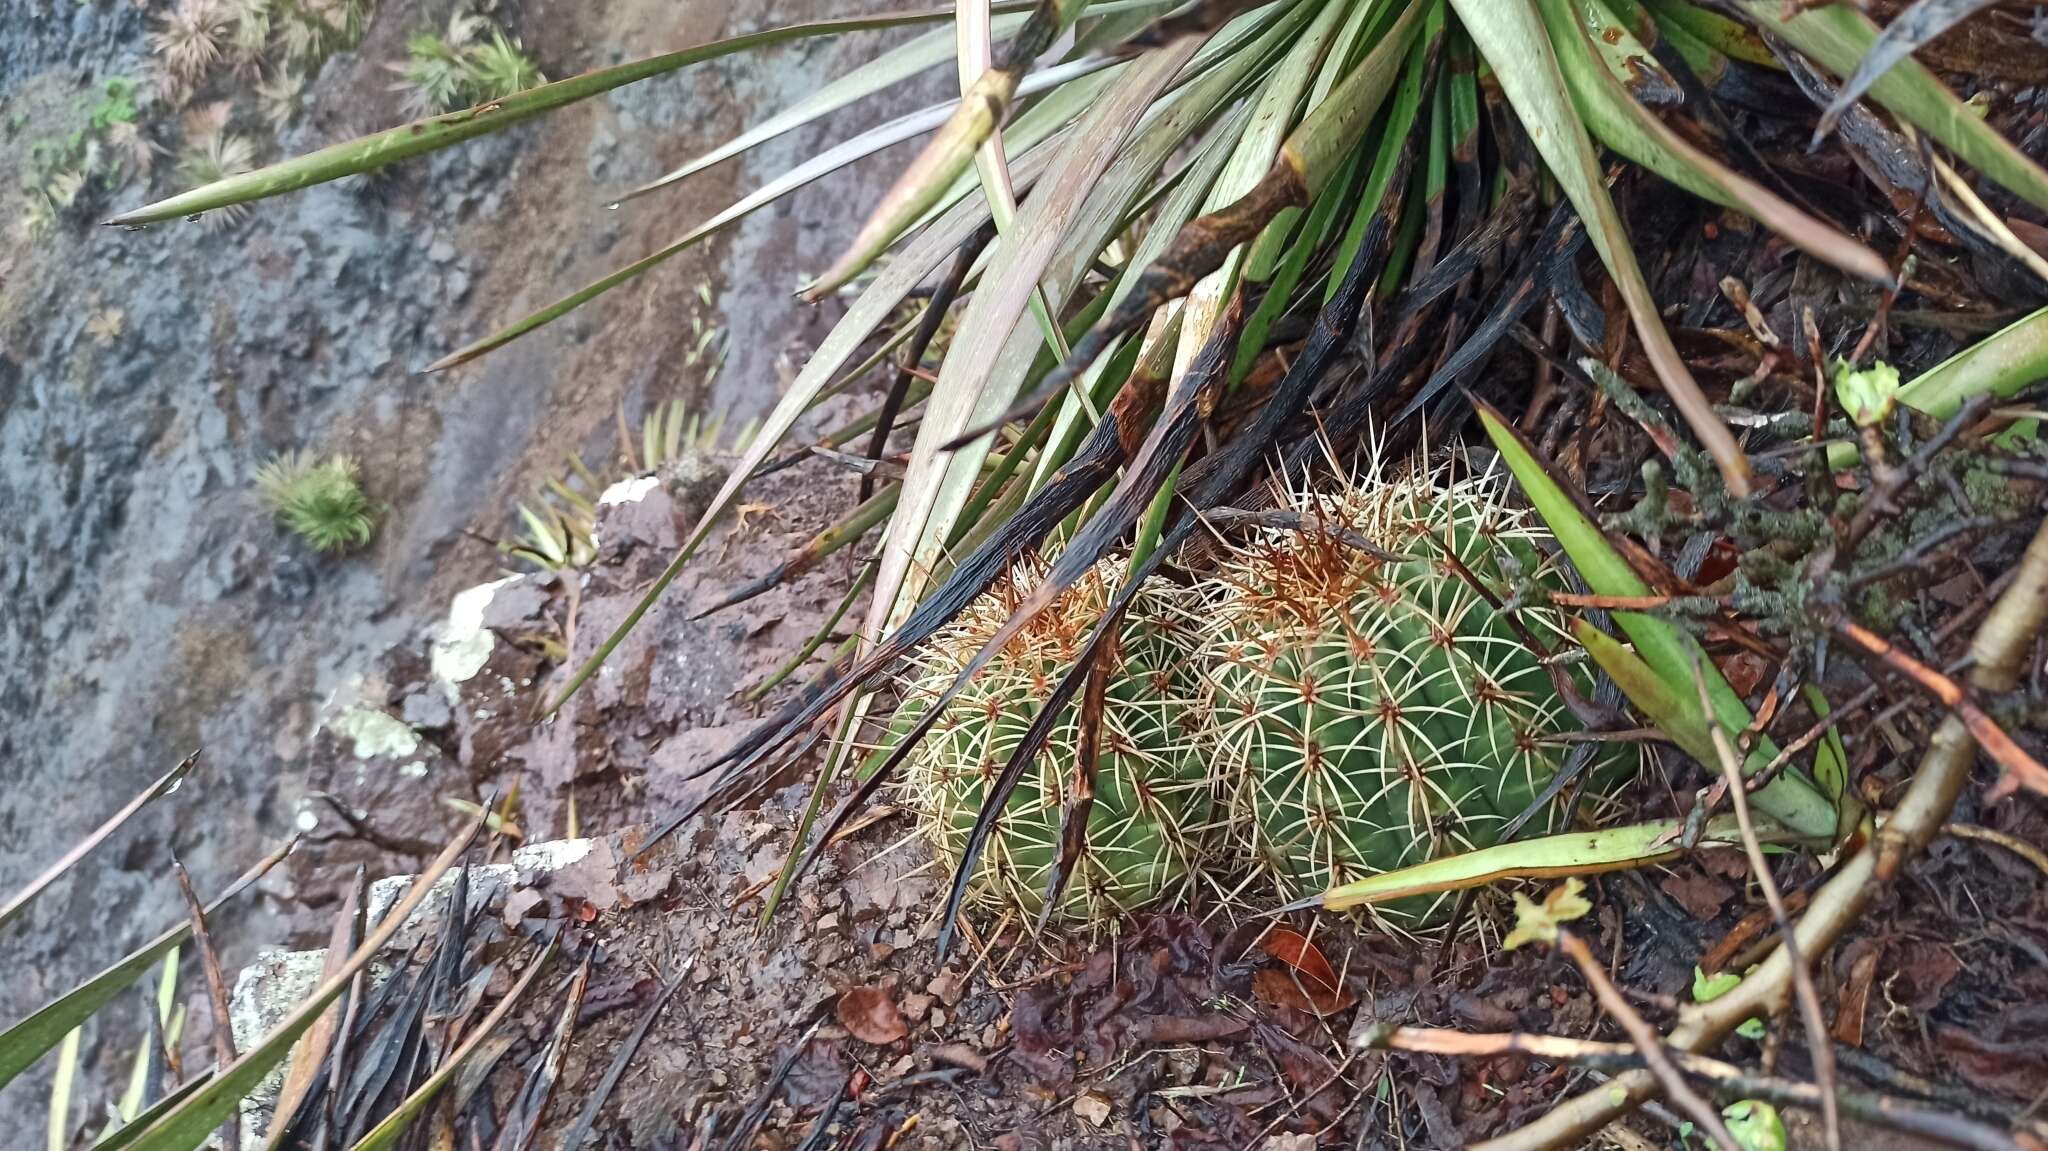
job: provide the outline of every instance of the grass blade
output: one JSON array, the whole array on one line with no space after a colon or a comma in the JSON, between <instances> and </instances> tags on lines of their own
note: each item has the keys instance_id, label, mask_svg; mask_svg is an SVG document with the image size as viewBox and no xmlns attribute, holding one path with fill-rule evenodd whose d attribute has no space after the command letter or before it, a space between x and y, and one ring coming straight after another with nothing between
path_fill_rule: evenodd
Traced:
<instances>
[{"instance_id":1,"label":"grass blade","mask_svg":"<svg viewBox=\"0 0 2048 1151\"><path fill-rule=\"evenodd\" d=\"M191 932L188 919L155 938L99 974L0 1033L0 1089L6 1085L155 964L171 950L184 942ZM206 908L210 914L246 890L289 853L293 845L287 844L245 872Z\"/></svg>"},{"instance_id":2,"label":"grass blade","mask_svg":"<svg viewBox=\"0 0 2048 1151\"><path fill-rule=\"evenodd\" d=\"M1849 273L1877 283L1889 283L1892 274L1884 258L1831 225L1812 216L1698 149L1637 102L1595 58L1595 45L1574 9L1574 0L1537 0L1571 93L1590 130L1609 147L1698 196L1754 218L1801 249ZM1606 35L1647 58L1648 53L1618 24L1609 24Z\"/></svg>"},{"instance_id":3,"label":"grass blade","mask_svg":"<svg viewBox=\"0 0 2048 1151\"><path fill-rule=\"evenodd\" d=\"M2048 210L2048 172L1993 129L1925 66L1907 56L1870 82L1870 97L1911 125L1926 132L1998 184L2040 209ZM1851 77L1877 47L1880 32L1867 16L1846 6L1832 5L1806 10L1787 20L1775 0L1740 0L1739 9L1760 27L1776 35L1838 75Z\"/></svg>"},{"instance_id":4,"label":"grass blade","mask_svg":"<svg viewBox=\"0 0 2048 1151\"><path fill-rule=\"evenodd\" d=\"M112 218L108 225L132 226L164 221L282 194L375 169L504 128L604 92L719 57L797 39L941 21L951 17L949 7L816 22L765 30L625 63L526 90L497 101L388 129L199 187Z\"/></svg>"},{"instance_id":5,"label":"grass blade","mask_svg":"<svg viewBox=\"0 0 2048 1151\"><path fill-rule=\"evenodd\" d=\"M1730 492L1741 498L1752 493L1752 483L1748 460L1721 418L1715 413L1672 344L1628 240L1620 215L1611 201L1587 131L1574 108L1546 31L1530 0L1450 0L1453 8L1489 64L1538 152L1586 222L1588 233L1624 300L1646 354L1666 390L1707 452L1713 457Z\"/></svg>"},{"instance_id":6,"label":"grass blade","mask_svg":"<svg viewBox=\"0 0 2048 1151\"><path fill-rule=\"evenodd\" d=\"M484 824L480 820L467 826L413 882L406 894L365 939L342 968L323 982L302 1004L228 1068L219 1069L210 1083L150 1126L130 1145L137 1151L195 1151L289 1052L295 1042L324 1012L326 1008L348 988L356 971L368 965L430 895L436 881L454 865L474 840Z\"/></svg>"},{"instance_id":7,"label":"grass blade","mask_svg":"<svg viewBox=\"0 0 2048 1151\"><path fill-rule=\"evenodd\" d=\"M0 907L0 928L4 926L18 915L46 888L117 831L131 817L154 800L173 791L196 765L199 753L195 751L159 778L125 806L77 844Z\"/></svg>"}]
</instances>

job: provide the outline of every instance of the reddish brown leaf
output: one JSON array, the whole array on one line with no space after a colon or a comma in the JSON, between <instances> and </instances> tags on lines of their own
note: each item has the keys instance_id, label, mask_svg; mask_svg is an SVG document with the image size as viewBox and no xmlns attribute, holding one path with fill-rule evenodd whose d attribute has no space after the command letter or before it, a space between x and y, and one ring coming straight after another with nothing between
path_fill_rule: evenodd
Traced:
<instances>
[{"instance_id":1,"label":"reddish brown leaf","mask_svg":"<svg viewBox=\"0 0 2048 1151\"><path fill-rule=\"evenodd\" d=\"M1334 992L1340 985L1334 969L1316 946L1304 936L1288 928L1277 925L1270 929L1261 941L1261 945L1266 954L1294 968L1302 977L1304 982Z\"/></svg>"},{"instance_id":2,"label":"reddish brown leaf","mask_svg":"<svg viewBox=\"0 0 2048 1151\"><path fill-rule=\"evenodd\" d=\"M1694 918L1705 921L1714 919L1734 892L1729 885L1709 874L1688 868L1666 876L1659 885L1663 891L1677 901Z\"/></svg>"},{"instance_id":3,"label":"reddish brown leaf","mask_svg":"<svg viewBox=\"0 0 2048 1151\"><path fill-rule=\"evenodd\" d=\"M879 1046L894 1043L908 1036L908 1029L890 993L879 987L865 986L850 989L841 996L836 1006L836 1021L855 1038L863 1042Z\"/></svg>"},{"instance_id":4,"label":"reddish brown leaf","mask_svg":"<svg viewBox=\"0 0 2048 1151\"><path fill-rule=\"evenodd\" d=\"M1255 998L1265 1004L1320 1016L1325 1016L1339 1012L1355 1003L1356 995L1319 986L1301 973L1268 969L1255 972L1252 978L1252 989Z\"/></svg>"},{"instance_id":5,"label":"reddish brown leaf","mask_svg":"<svg viewBox=\"0 0 2048 1151\"><path fill-rule=\"evenodd\" d=\"M1863 1042L1865 1017L1869 992L1877 969L1880 948L1871 947L1856 958L1851 965L1847 982L1839 998L1839 1005L1833 1031L1835 1041L1845 1046L1861 1048Z\"/></svg>"}]
</instances>

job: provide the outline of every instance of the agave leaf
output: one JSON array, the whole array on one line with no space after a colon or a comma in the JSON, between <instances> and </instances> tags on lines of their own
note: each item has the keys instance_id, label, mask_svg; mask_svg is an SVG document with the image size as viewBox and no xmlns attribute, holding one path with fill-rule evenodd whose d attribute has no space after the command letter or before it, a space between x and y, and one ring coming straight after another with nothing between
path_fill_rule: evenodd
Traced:
<instances>
[{"instance_id":1,"label":"agave leaf","mask_svg":"<svg viewBox=\"0 0 2048 1151\"><path fill-rule=\"evenodd\" d=\"M430 894L436 881L463 855L484 825L481 820L471 823L415 878L406 894L365 938L345 964L317 987L303 1003L227 1068L218 1069L211 1082L145 1129L130 1145L136 1151L196 1151L237 1108L241 1099L255 1089L334 1000L348 989L355 973L377 956Z\"/></svg>"},{"instance_id":2,"label":"agave leaf","mask_svg":"<svg viewBox=\"0 0 2048 1151\"><path fill-rule=\"evenodd\" d=\"M795 103L727 141L624 195L622 202L659 190L906 80L942 63L954 53L954 32L940 27L883 53L813 91ZM1019 12L992 18L991 30L1003 34L1014 32L1026 18Z\"/></svg>"},{"instance_id":3,"label":"agave leaf","mask_svg":"<svg viewBox=\"0 0 2048 1151\"><path fill-rule=\"evenodd\" d=\"M989 0L957 0L955 26L961 94L966 98L977 80L993 66L993 23ZM1003 142L1002 126L998 123L974 154L974 166L983 192L989 201L994 223L999 233L1009 231L1016 216L1017 203ZM1034 288L1029 304L1034 320L1054 354L1063 357L1068 352L1065 339L1052 315L1042 288Z\"/></svg>"},{"instance_id":4,"label":"agave leaf","mask_svg":"<svg viewBox=\"0 0 2048 1151\"><path fill-rule=\"evenodd\" d=\"M191 928L189 918L153 939L112 966L0 1033L0 1089L12 1080L128 986L189 937ZM257 863L216 898L206 909L209 916L248 888L291 851L290 844Z\"/></svg>"},{"instance_id":5,"label":"agave leaf","mask_svg":"<svg viewBox=\"0 0 2048 1151\"><path fill-rule=\"evenodd\" d=\"M427 372L439 371L472 360L556 319L604 293L639 276L740 219L811 182L867 156L930 130L946 112L943 105L912 113L858 135L804 161L723 210L664 247L597 280L562 299L427 366ZM1069 82L1115 65L1115 60L1098 58L1065 64L1031 75L1023 90L1036 91Z\"/></svg>"},{"instance_id":6,"label":"agave leaf","mask_svg":"<svg viewBox=\"0 0 2048 1151\"><path fill-rule=\"evenodd\" d=\"M1519 841L1452 856L1366 878L1329 889L1309 904L1335 911L1410 897L1474 887L1501 880L1585 875L1650 866L1684 854L1676 842L1685 829L1681 821L1660 821L1588 832L1575 832ZM1708 820L1697 847L1740 845L1740 829L1731 815Z\"/></svg>"},{"instance_id":7,"label":"agave leaf","mask_svg":"<svg viewBox=\"0 0 2048 1151\"><path fill-rule=\"evenodd\" d=\"M1916 0L1909 8L1891 20L1843 84L1838 94L1824 111L1816 127L1815 138L1816 144L1831 131L1841 115L1863 95L1887 70L1922 46L1991 4L1995 0Z\"/></svg>"},{"instance_id":8,"label":"agave leaf","mask_svg":"<svg viewBox=\"0 0 2048 1151\"><path fill-rule=\"evenodd\" d=\"M1397 163L1421 107L1424 86L1431 78L1431 62L1443 39L1445 26L1444 0L1429 0L1419 35L1411 44L1366 185L1337 250L1322 297L1325 304L1338 292L1344 271L1349 268L1388 189L1388 182L1401 166Z\"/></svg>"},{"instance_id":9,"label":"agave leaf","mask_svg":"<svg viewBox=\"0 0 2048 1151\"><path fill-rule=\"evenodd\" d=\"M1000 128L1017 96L1024 67L1048 47L1082 10L1085 0L1040 0L1025 25L1008 46L1002 67L983 67L971 80L963 74L963 95L935 137L904 170L866 220L845 252L804 294L813 301L851 280L932 209L958 177L964 174L991 135Z\"/></svg>"},{"instance_id":10,"label":"agave leaf","mask_svg":"<svg viewBox=\"0 0 2048 1151\"><path fill-rule=\"evenodd\" d=\"M918 284L989 219L986 203L962 198L920 234L882 270L831 331L772 410L717 493L711 499L684 544L630 612L549 706L552 714L590 678L675 579L748 480L834 375Z\"/></svg>"},{"instance_id":11,"label":"agave leaf","mask_svg":"<svg viewBox=\"0 0 2048 1151\"><path fill-rule=\"evenodd\" d=\"M1558 41L1560 26L1581 27L1597 61L1603 65L1610 78L1633 99L1650 104L1673 104L1684 99L1680 86L1627 22L1618 17L1603 0L1568 0L1570 10L1562 12L1566 21L1559 22L1551 4L1538 0L1544 19L1551 29L1553 44L1559 47L1560 64L1567 64L1566 79L1571 82L1570 66Z\"/></svg>"},{"instance_id":12,"label":"agave leaf","mask_svg":"<svg viewBox=\"0 0 2048 1151\"><path fill-rule=\"evenodd\" d=\"M1611 75L1613 63L1603 70L1595 60L1595 44L1648 57L1648 53L1618 21L1607 25L1604 39L1592 39L1576 15L1583 0L1537 0L1574 101L1591 131L1609 147L1698 196L1751 216L1805 251L1849 273L1882 284L1892 279L1888 264L1881 256L1831 225L1804 212L1761 185L1737 173L1688 142L1630 96Z\"/></svg>"},{"instance_id":13,"label":"agave leaf","mask_svg":"<svg viewBox=\"0 0 2048 1151\"><path fill-rule=\"evenodd\" d=\"M122 827L129 818L156 799L173 791L197 763L199 752L194 752L161 776L110 818L69 850L43 872L0 906L0 928L4 926L19 914L46 888Z\"/></svg>"},{"instance_id":14,"label":"agave leaf","mask_svg":"<svg viewBox=\"0 0 2048 1151\"><path fill-rule=\"evenodd\" d=\"M364 172L512 126L555 109L613 89L727 55L797 39L941 21L951 17L949 7L824 21L774 28L629 62L534 88L471 108L421 120L344 142L250 172L234 175L150 204L106 221L113 226L134 226L183 217L277 195Z\"/></svg>"},{"instance_id":15,"label":"agave leaf","mask_svg":"<svg viewBox=\"0 0 2048 1151\"><path fill-rule=\"evenodd\" d=\"M538 955L529 964L518 981L480 1022L472 1028L455 1050L442 1059L431 1075L407 1096L394 1110L353 1145L351 1151L383 1151L393 1145L463 1068L521 998L539 974L546 968L559 940L551 937Z\"/></svg>"},{"instance_id":16,"label":"agave leaf","mask_svg":"<svg viewBox=\"0 0 2048 1151\"><path fill-rule=\"evenodd\" d=\"M1673 345L1632 251L1620 216L1610 199L1588 133L1572 104L1546 31L1530 0L1451 0L1452 6L1489 64L1536 148L1587 225L1588 233L1624 300L1646 354L1666 390L1705 449L1714 458L1730 491L1740 497L1752 492L1748 461L1726 426L1711 407Z\"/></svg>"},{"instance_id":17,"label":"agave leaf","mask_svg":"<svg viewBox=\"0 0 2048 1151\"><path fill-rule=\"evenodd\" d=\"M1908 57L1899 60L1870 82L1869 95L1897 116L1928 134L2003 187L2042 210L2048 210L2048 173L1988 124L1922 64ZM1777 0L1738 0L1739 9L1760 27L1776 35L1838 75L1851 77L1878 46L1879 30L1867 16L1846 5L1835 4L1803 10L1788 20Z\"/></svg>"},{"instance_id":18,"label":"agave leaf","mask_svg":"<svg viewBox=\"0 0 2048 1151\"><path fill-rule=\"evenodd\" d=\"M1014 333L1032 289L1044 282L1055 305L1061 305L1121 221L1124 206L1179 141L1207 109L1189 91L1125 151L1143 113L1195 51L1193 38L1184 38L1135 59L1114 86L1077 125L1013 229L991 247L990 272L968 304L958 329L967 337L956 341L942 366L910 457L899 506L885 536L866 633L877 639L905 616L935 565L988 451L990 436L983 436L949 455L940 449L969 428L985 426L1002 415L1014 400L1039 346L1032 332Z\"/></svg>"},{"instance_id":19,"label":"agave leaf","mask_svg":"<svg viewBox=\"0 0 2048 1151\"><path fill-rule=\"evenodd\" d=\"M1554 481L1526 442L1490 405L1475 401L1483 426L1521 488L1588 585L1599 595L1644 596L1652 591L1574 500ZM1611 617L1634 644L1640 660L1652 670L1670 698L1680 699L1697 674L1704 678L1717 720L1730 731L1746 731L1753 720L1747 706L1707 657L1694 637L1668 622L1645 613L1616 610ZM1835 809L1802 776L1787 771L1756 794L1757 806L1797 833L1815 838L1831 836L1837 823ZM1777 748L1761 737L1745 765L1745 772L1754 773L1776 756ZM1676 722L1677 708L1655 699L1637 706L1664 712L1655 718Z\"/></svg>"},{"instance_id":20,"label":"agave leaf","mask_svg":"<svg viewBox=\"0 0 2048 1151\"><path fill-rule=\"evenodd\" d=\"M1759 34L1753 29L1718 12L1709 11L1688 0L1643 0L1661 26L1668 31L1679 31L1726 57L1781 72L1782 66Z\"/></svg>"}]
</instances>

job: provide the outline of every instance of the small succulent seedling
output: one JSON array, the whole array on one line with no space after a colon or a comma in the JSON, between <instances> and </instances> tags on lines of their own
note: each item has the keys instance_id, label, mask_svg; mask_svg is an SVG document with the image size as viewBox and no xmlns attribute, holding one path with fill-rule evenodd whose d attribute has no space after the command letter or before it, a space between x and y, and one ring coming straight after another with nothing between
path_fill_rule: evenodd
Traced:
<instances>
[{"instance_id":1,"label":"small succulent seedling","mask_svg":"<svg viewBox=\"0 0 2048 1151\"><path fill-rule=\"evenodd\" d=\"M352 457L336 455L321 459L308 452L283 452L256 472L255 483L261 500L282 525L320 552L341 552L368 542L375 530L377 513L358 482L358 465Z\"/></svg>"}]
</instances>

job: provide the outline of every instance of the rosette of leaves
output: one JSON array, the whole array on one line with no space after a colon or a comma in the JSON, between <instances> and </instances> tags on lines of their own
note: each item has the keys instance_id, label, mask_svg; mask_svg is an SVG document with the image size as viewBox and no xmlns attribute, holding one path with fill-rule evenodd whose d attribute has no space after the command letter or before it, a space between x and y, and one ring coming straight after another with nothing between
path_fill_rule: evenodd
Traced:
<instances>
[{"instance_id":1,"label":"rosette of leaves","mask_svg":"<svg viewBox=\"0 0 2048 1151\"><path fill-rule=\"evenodd\" d=\"M333 455L322 459L309 452L292 451L280 454L257 471L254 482L261 500L280 524L320 552L340 552L367 543L374 533L378 513L360 486L357 461L347 455Z\"/></svg>"}]
</instances>

